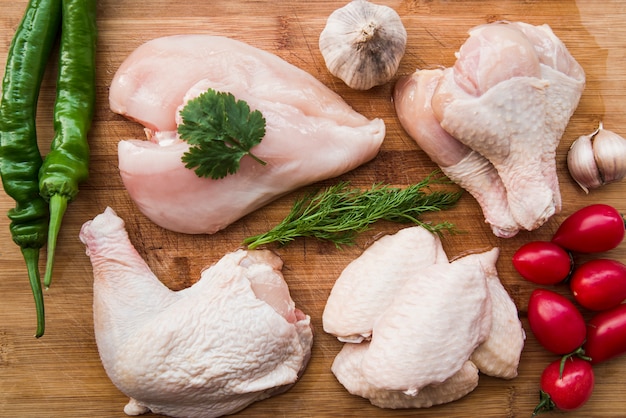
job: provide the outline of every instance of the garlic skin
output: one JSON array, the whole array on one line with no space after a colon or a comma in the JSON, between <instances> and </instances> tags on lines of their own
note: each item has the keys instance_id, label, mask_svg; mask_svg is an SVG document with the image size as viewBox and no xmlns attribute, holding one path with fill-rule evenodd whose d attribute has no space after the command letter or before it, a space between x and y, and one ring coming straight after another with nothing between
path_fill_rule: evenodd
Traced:
<instances>
[{"instance_id":1,"label":"garlic skin","mask_svg":"<svg viewBox=\"0 0 626 418\"><path fill-rule=\"evenodd\" d=\"M568 152L567 159L567 165L571 176L586 193L603 185L619 181L626 177L626 139L611 131L604 129L601 122L597 130L588 135L583 135L573 142Z\"/></svg>"},{"instance_id":2,"label":"garlic skin","mask_svg":"<svg viewBox=\"0 0 626 418\"><path fill-rule=\"evenodd\" d=\"M367 90L375 86L381 85L391 80L398 68L405 51L407 38L407 32L399 16L395 10L387 6L374 4L364 0L354 0L341 8L336 10L328 17L326 25L319 37L319 47L329 72L339 78L350 87L357 90Z\"/></svg>"}]
</instances>

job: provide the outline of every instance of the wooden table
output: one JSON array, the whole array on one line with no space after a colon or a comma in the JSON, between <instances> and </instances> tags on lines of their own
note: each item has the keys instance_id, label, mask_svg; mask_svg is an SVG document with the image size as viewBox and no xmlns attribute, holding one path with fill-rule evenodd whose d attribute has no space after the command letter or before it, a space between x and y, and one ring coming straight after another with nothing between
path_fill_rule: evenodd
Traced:
<instances>
[{"instance_id":1,"label":"wooden table","mask_svg":"<svg viewBox=\"0 0 626 418\"><path fill-rule=\"evenodd\" d=\"M239 246L243 238L264 231L279 221L302 191L294 192L237 222L224 231L211 236L190 236L163 231L140 214L128 197L118 174L116 148L119 139L143 136L141 127L112 113L108 107L108 86L119 64L134 48L154 37L183 33L206 33L233 37L274 53L317 77L367 117L382 117L387 125L387 137L376 159L341 178L363 187L379 181L404 186L422 179L436 167L401 129L390 101L393 82L364 93L351 90L327 72L316 42L328 15L345 2L321 1L227 1L101 0L98 6L98 50L97 105L90 141L92 150L90 179L81 186L81 193L68 209L58 243L55 274L51 288L45 292L47 331L42 339L34 339L35 310L21 254L11 240L6 216L0 216L0 417L122 417L127 398L111 384L100 363L92 329L92 269L77 235L82 224L110 205L126 221L132 241L162 281L174 290L187 287L197 279L202 268ZM565 156L570 143L579 136L593 131L601 119L607 128L626 136L626 6L620 1L500 1L380 1L398 10L408 31L408 47L397 75L409 74L418 67L449 66L471 26L497 20L520 20L535 24L548 23L587 72L587 87L560 144L557 157L564 210L538 230L506 240L493 237L474 200L466 193L455 208L429 217L453 222L466 233L443 238L444 246L450 257L471 249L501 247L498 265L501 279L515 301L526 329L525 308L534 286L522 280L513 270L510 259L517 247L531 240L549 239L566 215L587 204L602 202L626 211L625 183L611 184L586 196L566 173ZM297 305L311 316L317 332L311 362L302 379L286 394L249 406L240 416L330 417L335 416L448 416L529 417L537 401L540 371L555 358L539 347L529 330L517 379L506 381L482 376L478 389L458 402L426 410L381 410L363 399L349 395L330 373L330 364L342 345L322 331L321 313L335 278L376 234L396 231L399 225L381 224L359 237L357 245L337 251L333 245L304 238L277 250L285 262L284 274ZM626 417L626 357L596 367L596 390L585 408L567 415L573 417ZM0 64L4 65L9 44L25 8L26 0L0 0ZM48 150L52 132L51 116L56 69L49 65L40 99L39 132L41 150ZM603 255L626 262L626 244ZM0 212L4 214L14 203L0 192Z\"/></svg>"}]
</instances>

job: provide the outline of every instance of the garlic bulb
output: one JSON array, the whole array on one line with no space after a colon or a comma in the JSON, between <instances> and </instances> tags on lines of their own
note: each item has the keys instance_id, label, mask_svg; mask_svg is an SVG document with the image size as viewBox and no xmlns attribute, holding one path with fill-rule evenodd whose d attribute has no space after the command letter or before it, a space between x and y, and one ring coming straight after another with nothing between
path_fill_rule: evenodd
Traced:
<instances>
[{"instance_id":1,"label":"garlic bulb","mask_svg":"<svg viewBox=\"0 0 626 418\"><path fill-rule=\"evenodd\" d=\"M374 4L364 0L354 0L343 7L334 11L329 17L326 25L319 38L319 47L329 71L353 89L364 90L386 83L395 75L405 51L407 37L407 33L398 14L390 7Z\"/></svg>"},{"instance_id":2,"label":"garlic bulb","mask_svg":"<svg viewBox=\"0 0 626 418\"><path fill-rule=\"evenodd\" d=\"M568 152L567 159L568 169L572 177L587 194L590 190L606 184L619 181L626 177L626 139L611 131L604 129L601 122L598 129L589 135L584 135L578 138L571 146Z\"/></svg>"}]
</instances>

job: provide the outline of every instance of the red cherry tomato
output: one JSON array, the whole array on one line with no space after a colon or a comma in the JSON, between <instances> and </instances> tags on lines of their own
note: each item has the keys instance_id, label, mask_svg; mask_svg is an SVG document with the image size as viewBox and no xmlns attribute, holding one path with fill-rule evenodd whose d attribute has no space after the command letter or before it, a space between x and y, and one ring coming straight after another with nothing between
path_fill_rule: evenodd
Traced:
<instances>
[{"instance_id":1,"label":"red cherry tomato","mask_svg":"<svg viewBox=\"0 0 626 418\"><path fill-rule=\"evenodd\" d=\"M572 269L573 264L571 255L561 247L551 242L545 241L534 241L523 245L514 254L512 260L514 266L521 276L527 280L536 283L546 285L550 285L558 283L566 279L569 275Z\"/></svg>"},{"instance_id":2,"label":"red cherry tomato","mask_svg":"<svg viewBox=\"0 0 626 418\"><path fill-rule=\"evenodd\" d=\"M591 363L595 364L612 359L626 353L626 305L622 304L617 307L610 310L601 312L597 314L589 320L587 328L587 339L583 347L586 356L591 357Z\"/></svg>"},{"instance_id":3,"label":"red cherry tomato","mask_svg":"<svg viewBox=\"0 0 626 418\"><path fill-rule=\"evenodd\" d=\"M616 247L622 242L625 234L625 225L623 217L614 207L603 204L594 204L583 208L575 212L565 219L559 227L552 239L553 242L571 251L586 253L593 253L607 251Z\"/></svg>"},{"instance_id":4,"label":"red cherry tomato","mask_svg":"<svg viewBox=\"0 0 626 418\"><path fill-rule=\"evenodd\" d=\"M570 287L574 297L579 304L587 309L599 311L611 309L622 303L626 298L626 266L619 261L608 259L596 259L587 262L578 267L574 272L571 278Z\"/></svg>"},{"instance_id":5,"label":"red cherry tomato","mask_svg":"<svg viewBox=\"0 0 626 418\"><path fill-rule=\"evenodd\" d=\"M586 334L586 324L581 313L569 299L555 292L544 289L535 289L531 294L528 305L528 319L531 330L540 344L549 351L559 355L568 354L579 348L583 344Z\"/></svg>"},{"instance_id":6,"label":"red cherry tomato","mask_svg":"<svg viewBox=\"0 0 626 418\"><path fill-rule=\"evenodd\" d=\"M549 364L544 370L540 378L541 396L541 402L535 409L533 415L556 408L563 411L570 411L582 407L589 399L593 392L595 381L594 373L590 363L578 357L569 357L564 361L562 373L560 369L561 365L561 360L557 360Z\"/></svg>"}]
</instances>

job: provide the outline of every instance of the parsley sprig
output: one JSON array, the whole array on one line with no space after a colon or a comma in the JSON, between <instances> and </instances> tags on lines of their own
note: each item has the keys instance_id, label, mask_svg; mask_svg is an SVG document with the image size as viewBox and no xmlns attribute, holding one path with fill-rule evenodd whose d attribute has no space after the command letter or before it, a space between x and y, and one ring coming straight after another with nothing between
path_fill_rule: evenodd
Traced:
<instances>
[{"instance_id":1,"label":"parsley sprig","mask_svg":"<svg viewBox=\"0 0 626 418\"><path fill-rule=\"evenodd\" d=\"M236 100L232 93L220 92L209 89L187 103L181 111L182 122L178 127L179 136L191 145L188 151L183 154L182 159L186 168L193 169L198 177L209 177L213 179L220 179L237 172L240 166L240 160L247 154L262 165L267 164L250 151L253 147L259 144L265 135L265 119L259 110L251 111L247 103L241 100Z\"/></svg>"},{"instance_id":2,"label":"parsley sprig","mask_svg":"<svg viewBox=\"0 0 626 418\"><path fill-rule=\"evenodd\" d=\"M420 182L409 186L403 189L382 184L374 184L370 189L362 190L350 187L349 182L341 182L318 192L306 195L295 202L289 214L277 225L267 232L247 238L242 242L251 249L274 242L284 246L298 237L312 237L333 242L338 246L353 244L357 234L366 231L375 221L384 220L400 223L414 223L423 226L434 233L439 233L443 230L453 231L455 226L448 222L433 224L423 222L419 220L420 215L426 212L443 210L452 207L462 195L462 191L429 191L430 184L450 182L434 173Z\"/></svg>"}]
</instances>

